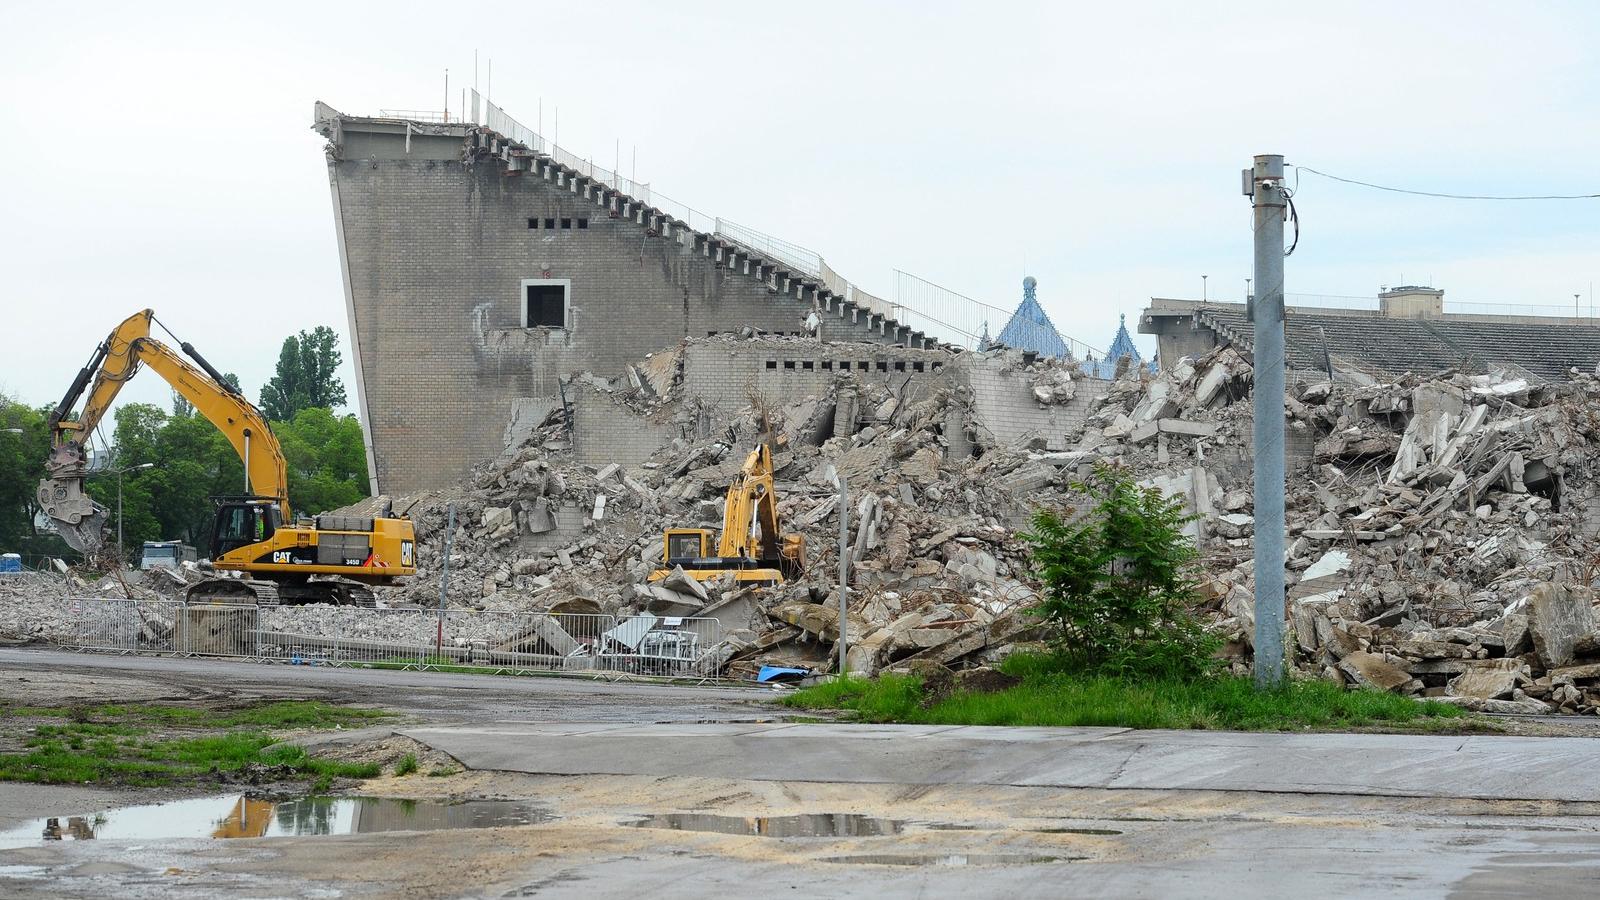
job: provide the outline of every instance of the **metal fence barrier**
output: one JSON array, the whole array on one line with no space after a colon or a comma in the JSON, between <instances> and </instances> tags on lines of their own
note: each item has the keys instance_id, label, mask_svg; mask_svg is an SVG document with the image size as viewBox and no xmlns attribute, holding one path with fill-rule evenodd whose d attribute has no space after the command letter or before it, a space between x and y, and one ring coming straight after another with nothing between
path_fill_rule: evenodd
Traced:
<instances>
[{"instance_id":1,"label":"metal fence barrier","mask_svg":"<svg viewBox=\"0 0 1600 900\"><path fill-rule=\"evenodd\" d=\"M101 652L237 658L293 664L505 673L562 672L611 679L660 677L716 680L726 657L718 619L645 615L622 617L596 614L484 612L471 610L385 609L322 605L263 607L239 604L85 598L66 601L62 611L71 622L63 643L72 649Z\"/></svg>"}]
</instances>

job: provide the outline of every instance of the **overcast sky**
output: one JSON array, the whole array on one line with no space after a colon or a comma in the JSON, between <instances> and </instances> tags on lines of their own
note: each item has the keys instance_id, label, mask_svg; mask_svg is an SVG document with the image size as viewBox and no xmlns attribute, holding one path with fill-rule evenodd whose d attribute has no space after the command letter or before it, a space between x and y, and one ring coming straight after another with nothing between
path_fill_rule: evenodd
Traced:
<instances>
[{"instance_id":1,"label":"overcast sky","mask_svg":"<svg viewBox=\"0 0 1600 900\"><path fill-rule=\"evenodd\" d=\"M1257 152L1361 180L1439 192L1600 193L1600 79L1596 53L1600 6L1592 3L1319 3L1311 13L1257 3L545 3L498 6L281 2L232 13L218 3L5 4L0 58L4 78L0 242L5 274L0 389L34 404L56 401L97 341L125 316L146 305L256 396L286 334L322 323L347 332L322 139L309 130L314 99L353 113L443 106L446 67L453 111L480 55L479 83L512 115L535 126L542 100L547 134L559 106L561 145L608 162L620 140L625 175L637 150L637 178L683 202L812 248L864 288L891 298L896 267L1009 309L1028 273L1061 332L1097 347L1109 345L1120 312L1134 318L1150 296L1200 296L1240 298L1252 262L1248 203L1239 193L1239 172ZM1600 201L1500 203L1428 199L1383 193L1302 175L1297 200L1304 232L1286 273L1290 293L1373 296L1382 284L1432 282L1453 300L1568 305L1600 278ZM166 385L148 372L123 396L167 404Z\"/></svg>"}]
</instances>

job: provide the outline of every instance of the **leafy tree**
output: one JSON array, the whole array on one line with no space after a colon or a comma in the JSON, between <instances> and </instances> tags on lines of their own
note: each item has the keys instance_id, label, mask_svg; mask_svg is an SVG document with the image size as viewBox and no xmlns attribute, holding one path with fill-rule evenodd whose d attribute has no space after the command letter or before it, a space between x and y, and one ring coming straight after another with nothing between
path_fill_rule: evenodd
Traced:
<instances>
[{"instance_id":1,"label":"leafy tree","mask_svg":"<svg viewBox=\"0 0 1600 900\"><path fill-rule=\"evenodd\" d=\"M285 339L276 368L276 373L263 388L261 395L261 410L271 421L289 422L303 409L317 407L331 409L343 406L347 401L345 390L336 373L343 359L338 347L338 335L328 326L318 326L310 332L303 330Z\"/></svg>"},{"instance_id":2,"label":"leafy tree","mask_svg":"<svg viewBox=\"0 0 1600 900\"><path fill-rule=\"evenodd\" d=\"M49 437L45 425L47 410L33 409L0 394L0 552L23 552L24 545L36 538L33 522L39 510L36 495L37 484L44 474L44 464L49 451Z\"/></svg>"},{"instance_id":3,"label":"leafy tree","mask_svg":"<svg viewBox=\"0 0 1600 900\"><path fill-rule=\"evenodd\" d=\"M1215 670L1217 639L1204 631L1189 608L1196 594L1195 548L1181 528L1193 518L1184 514L1181 501L1135 484L1127 470L1102 465L1075 488L1089 495L1095 504L1079 517L1074 510L1039 509L1033 517L1032 530L1020 536L1029 544L1034 571L1045 585L1045 597L1037 612L1049 623L1058 657L1073 671L1127 677L1197 677Z\"/></svg>"},{"instance_id":4,"label":"leafy tree","mask_svg":"<svg viewBox=\"0 0 1600 900\"><path fill-rule=\"evenodd\" d=\"M300 411L291 422L274 422L273 427L283 449L287 461L289 501L296 512L311 515L352 504L369 495L364 442L359 422L354 415L336 416L326 408L308 408Z\"/></svg>"}]
</instances>

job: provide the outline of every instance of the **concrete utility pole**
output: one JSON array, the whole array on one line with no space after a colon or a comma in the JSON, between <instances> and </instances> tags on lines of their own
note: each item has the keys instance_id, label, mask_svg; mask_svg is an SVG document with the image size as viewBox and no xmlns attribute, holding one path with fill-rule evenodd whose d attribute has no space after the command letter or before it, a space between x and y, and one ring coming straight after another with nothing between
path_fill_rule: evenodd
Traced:
<instances>
[{"instance_id":1,"label":"concrete utility pole","mask_svg":"<svg viewBox=\"0 0 1600 900\"><path fill-rule=\"evenodd\" d=\"M1245 187L1253 202L1254 254L1254 286L1259 288L1250 307L1254 336L1254 408L1253 413L1254 563L1255 591L1254 676L1258 688L1279 685L1284 678L1285 528L1285 501L1284 398L1285 394L1284 283L1284 232L1286 201L1283 184L1284 164L1282 155L1257 155L1251 170L1245 170Z\"/></svg>"}]
</instances>

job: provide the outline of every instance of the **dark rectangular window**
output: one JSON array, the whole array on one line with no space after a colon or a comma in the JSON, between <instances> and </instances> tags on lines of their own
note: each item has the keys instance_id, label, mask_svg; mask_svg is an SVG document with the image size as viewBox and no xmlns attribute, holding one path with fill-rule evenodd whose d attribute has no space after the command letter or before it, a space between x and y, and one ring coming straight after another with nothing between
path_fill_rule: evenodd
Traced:
<instances>
[{"instance_id":1,"label":"dark rectangular window","mask_svg":"<svg viewBox=\"0 0 1600 900\"><path fill-rule=\"evenodd\" d=\"M832 361L823 361L821 366L824 371L830 371L833 369L833 365Z\"/></svg>"},{"instance_id":2,"label":"dark rectangular window","mask_svg":"<svg viewBox=\"0 0 1600 900\"><path fill-rule=\"evenodd\" d=\"M913 367L914 371L919 372L923 372L925 368L925 363L921 361L917 361L913 363Z\"/></svg>"},{"instance_id":3,"label":"dark rectangular window","mask_svg":"<svg viewBox=\"0 0 1600 900\"><path fill-rule=\"evenodd\" d=\"M884 372L888 371L887 361L877 361L876 365L877 371Z\"/></svg>"},{"instance_id":4,"label":"dark rectangular window","mask_svg":"<svg viewBox=\"0 0 1600 900\"><path fill-rule=\"evenodd\" d=\"M813 361L807 360L802 363L802 370L813 370L815 365Z\"/></svg>"},{"instance_id":5,"label":"dark rectangular window","mask_svg":"<svg viewBox=\"0 0 1600 900\"><path fill-rule=\"evenodd\" d=\"M585 218L579 218L576 220L578 229L587 229L589 226L589 219Z\"/></svg>"},{"instance_id":6,"label":"dark rectangular window","mask_svg":"<svg viewBox=\"0 0 1600 900\"><path fill-rule=\"evenodd\" d=\"M533 217L527 218L527 227L530 229L538 229L538 219Z\"/></svg>"},{"instance_id":7,"label":"dark rectangular window","mask_svg":"<svg viewBox=\"0 0 1600 900\"><path fill-rule=\"evenodd\" d=\"M777 367L777 362L774 360L768 360L765 365L767 369L775 370Z\"/></svg>"},{"instance_id":8,"label":"dark rectangular window","mask_svg":"<svg viewBox=\"0 0 1600 900\"><path fill-rule=\"evenodd\" d=\"M896 361L894 364L894 369L901 372L905 371L906 365L904 361Z\"/></svg>"},{"instance_id":9,"label":"dark rectangular window","mask_svg":"<svg viewBox=\"0 0 1600 900\"><path fill-rule=\"evenodd\" d=\"M556 220L550 217L548 217L543 220L543 227L546 229L554 229Z\"/></svg>"},{"instance_id":10,"label":"dark rectangular window","mask_svg":"<svg viewBox=\"0 0 1600 900\"><path fill-rule=\"evenodd\" d=\"M783 368L789 370L793 370L795 367L795 362L792 360L787 360L783 362Z\"/></svg>"},{"instance_id":11,"label":"dark rectangular window","mask_svg":"<svg viewBox=\"0 0 1600 900\"><path fill-rule=\"evenodd\" d=\"M527 327L566 328L566 286L558 284L536 284L526 286L526 317Z\"/></svg>"},{"instance_id":12,"label":"dark rectangular window","mask_svg":"<svg viewBox=\"0 0 1600 900\"><path fill-rule=\"evenodd\" d=\"M573 222L571 218L561 218L561 228L570 230L573 226Z\"/></svg>"},{"instance_id":13,"label":"dark rectangular window","mask_svg":"<svg viewBox=\"0 0 1600 900\"><path fill-rule=\"evenodd\" d=\"M845 361L840 361L839 365L841 371L851 371L851 363L847 360L843 360Z\"/></svg>"}]
</instances>

